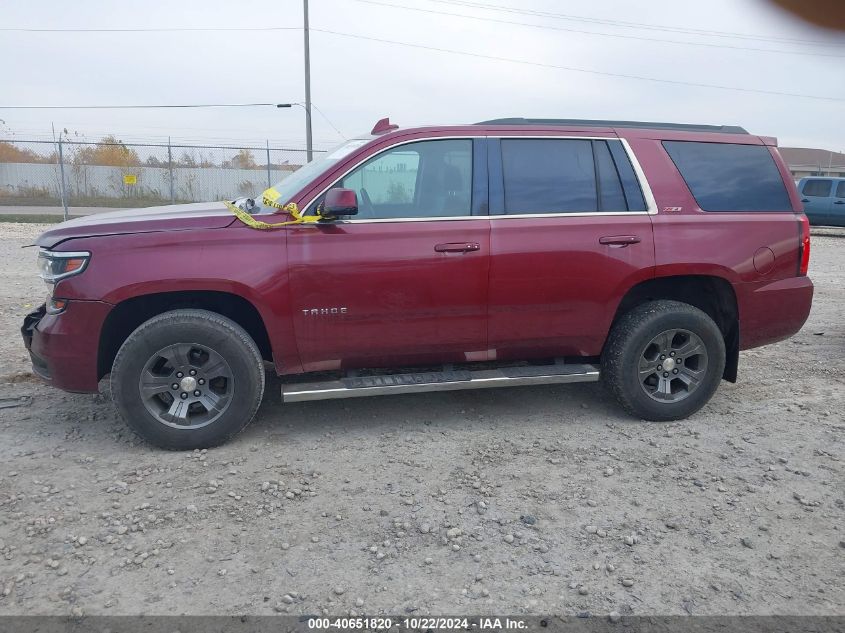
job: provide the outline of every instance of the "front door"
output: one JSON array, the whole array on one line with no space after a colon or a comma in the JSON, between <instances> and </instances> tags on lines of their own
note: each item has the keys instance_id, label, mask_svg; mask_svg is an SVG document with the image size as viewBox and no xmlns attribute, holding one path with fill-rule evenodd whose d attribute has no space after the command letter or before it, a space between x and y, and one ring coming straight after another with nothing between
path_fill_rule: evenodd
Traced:
<instances>
[{"instance_id":1,"label":"front door","mask_svg":"<svg viewBox=\"0 0 845 633\"><path fill-rule=\"evenodd\" d=\"M361 367L380 367L480 360L486 357L486 340L490 226L486 216L473 215L473 209L483 209L479 196L486 195L486 188L478 188L473 200L473 139L442 139L411 142L392 147L372 157L334 184L357 191L359 214L328 223L293 226L288 230L287 245L294 324L299 355L305 371Z\"/></svg>"},{"instance_id":2,"label":"front door","mask_svg":"<svg viewBox=\"0 0 845 633\"><path fill-rule=\"evenodd\" d=\"M489 330L490 355L502 360L508 359L599 355L616 306L627 288L653 275L654 253L652 226L643 193L622 142L618 139L564 138L512 138L490 141L490 170L491 255Z\"/></svg>"},{"instance_id":3,"label":"front door","mask_svg":"<svg viewBox=\"0 0 845 633\"><path fill-rule=\"evenodd\" d=\"M804 181L801 193L801 202L803 203L805 212L812 224L828 224L832 200L831 195L833 181L830 179L824 179L812 178Z\"/></svg>"}]
</instances>

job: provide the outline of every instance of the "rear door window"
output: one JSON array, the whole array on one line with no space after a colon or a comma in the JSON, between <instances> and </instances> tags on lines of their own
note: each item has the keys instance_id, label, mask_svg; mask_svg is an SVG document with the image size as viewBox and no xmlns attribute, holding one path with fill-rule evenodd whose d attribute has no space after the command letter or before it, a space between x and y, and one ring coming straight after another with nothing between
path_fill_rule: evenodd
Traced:
<instances>
[{"instance_id":1,"label":"rear door window","mask_svg":"<svg viewBox=\"0 0 845 633\"><path fill-rule=\"evenodd\" d=\"M836 197L841 198L845 198L845 181L840 181L837 186L836 195Z\"/></svg>"},{"instance_id":2,"label":"rear door window","mask_svg":"<svg viewBox=\"0 0 845 633\"><path fill-rule=\"evenodd\" d=\"M646 211L647 209L644 197L638 180L630 160L625 150L621 141L611 140L601 142L607 145L613 157L615 166L622 185L628 210L633 211Z\"/></svg>"},{"instance_id":3,"label":"rear door window","mask_svg":"<svg viewBox=\"0 0 845 633\"><path fill-rule=\"evenodd\" d=\"M788 193L774 159L767 146L721 143L682 141L664 141L663 145L680 172L700 208L706 211L792 211Z\"/></svg>"},{"instance_id":4,"label":"rear door window","mask_svg":"<svg viewBox=\"0 0 845 633\"><path fill-rule=\"evenodd\" d=\"M832 180L816 179L806 180L802 192L804 196L819 197L829 197L831 192Z\"/></svg>"},{"instance_id":5,"label":"rear door window","mask_svg":"<svg viewBox=\"0 0 845 633\"><path fill-rule=\"evenodd\" d=\"M510 215L521 214L551 214L560 213L645 211L645 203L633 169L620 140L504 138L500 141L503 191L503 212Z\"/></svg>"},{"instance_id":6,"label":"rear door window","mask_svg":"<svg viewBox=\"0 0 845 633\"><path fill-rule=\"evenodd\" d=\"M599 210L626 210L626 203L621 181L606 142L601 141L593 143L593 149L595 157L597 188L599 192Z\"/></svg>"},{"instance_id":7,"label":"rear door window","mask_svg":"<svg viewBox=\"0 0 845 633\"><path fill-rule=\"evenodd\" d=\"M590 140L526 139L503 139L501 143L505 206L506 214L556 213L596 211L598 206L593 155Z\"/></svg>"}]
</instances>

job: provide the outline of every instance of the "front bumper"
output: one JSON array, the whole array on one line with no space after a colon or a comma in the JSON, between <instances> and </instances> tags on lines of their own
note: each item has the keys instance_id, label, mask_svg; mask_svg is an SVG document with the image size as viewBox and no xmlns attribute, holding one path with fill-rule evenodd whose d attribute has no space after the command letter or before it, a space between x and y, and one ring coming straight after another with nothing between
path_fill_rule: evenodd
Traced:
<instances>
[{"instance_id":1,"label":"front bumper","mask_svg":"<svg viewBox=\"0 0 845 633\"><path fill-rule=\"evenodd\" d=\"M92 301L69 301L66 309L62 313L53 315L47 313L44 305L24 318L21 332L24 344L30 355L33 371L39 377L55 387L71 392L97 393L99 380L98 367L99 338L104 321L112 306L104 302Z\"/></svg>"},{"instance_id":2,"label":"front bumper","mask_svg":"<svg viewBox=\"0 0 845 633\"><path fill-rule=\"evenodd\" d=\"M44 380L50 382L50 377L49 368L44 360L32 352L32 341L38 324L46 314L46 305L42 304L38 309L30 313L24 318L24 322L21 328L21 332L25 347L29 353L34 373Z\"/></svg>"}]
</instances>

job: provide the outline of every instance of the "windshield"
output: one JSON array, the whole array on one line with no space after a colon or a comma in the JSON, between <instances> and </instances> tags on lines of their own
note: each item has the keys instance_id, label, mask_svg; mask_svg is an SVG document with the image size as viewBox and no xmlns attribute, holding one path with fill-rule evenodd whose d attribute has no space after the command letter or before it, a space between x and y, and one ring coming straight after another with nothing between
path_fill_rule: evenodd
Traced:
<instances>
[{"instance_id":1,"label":"windshield","mask_svg":"<svg viewBox=\"0 0 845 633\"><path fill-rule=\"evenodd\" d=\"M294 195L311 181L326 171L355 150L369 142L371 138L350 140L328 151L321 157L316 159L293 172L275 185L273 189L279 192L278 202L284 206ZM255 200L256 204L264 206L262 195L258 195Z\"/></svg>"}]
</instances>

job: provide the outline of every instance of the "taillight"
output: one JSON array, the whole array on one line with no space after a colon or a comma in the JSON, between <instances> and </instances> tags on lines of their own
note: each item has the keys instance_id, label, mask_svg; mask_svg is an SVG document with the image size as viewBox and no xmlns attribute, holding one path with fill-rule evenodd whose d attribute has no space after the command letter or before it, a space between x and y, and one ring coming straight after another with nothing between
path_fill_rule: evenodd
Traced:
<instances>
[{"instance_id":1,"label":"taillight","mask_svg":"<svg viewBox=\"0 0 845 633\"><path fill-rule=\"evenodd\" d=\"M801 214L799 218L800 233L799 256L798 276L807 276L810 257L810 226L809 221L806 215Z\"/></svg>"}]
</instances>

